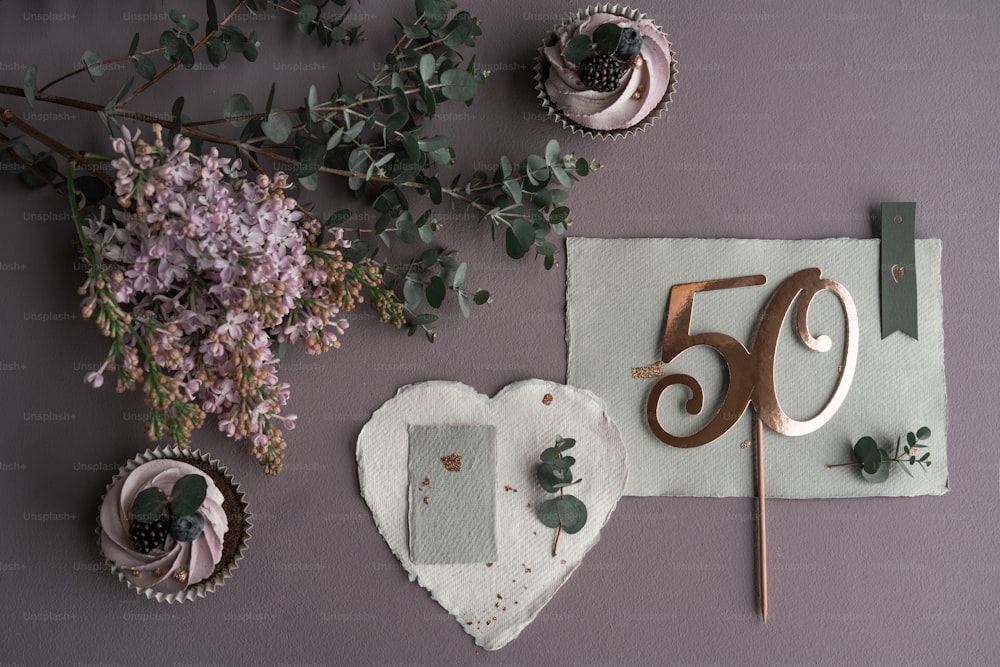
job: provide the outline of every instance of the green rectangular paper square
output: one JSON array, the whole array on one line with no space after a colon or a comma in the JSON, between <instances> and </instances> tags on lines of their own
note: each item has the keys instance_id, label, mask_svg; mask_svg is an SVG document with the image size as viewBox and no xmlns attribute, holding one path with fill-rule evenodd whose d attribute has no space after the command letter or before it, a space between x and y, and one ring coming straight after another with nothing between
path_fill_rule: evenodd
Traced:
<instances>
[{"instance_id":1,"label":"green rectangular paper square","mask_svg":"<svg viewBox=\"0 0 1000 667\"><path fill-rule=\"evenodd\" d=\"M409 541L411 561L420 564L446 564L488 562L497 560L495 520L495 481L496 475L495 428L490 425L410 425L409 430Z\"/></svg>"},{"instance_id":2,"label":"green rectangular paper square","mask_svg":"<svg viewBox=\"0 0 1000 667\"><path fill-rule=\"evenodd\" d=\"M751 410L746 410L731 430L707 445L682 449L661 443L647 424L646 402L654 381L633 379L630 369L660 361L667 303L671 287L677 284L763 274L768 284L699 293L694 299L690 332L721 332L749 347L758 318L774 289L793 273L813 266L843 285L852 296L858 312L859 354L855 375L844 403L821 429L799 437L782 436L769 430L764 433L767 496L793 498L937 495L948 491L947 438L947 402L944 359L940 240L920 239L915 242L920 340L898 333L882 340L880 321L880 245L878 239L772 240L726 239L599 239L571 238L567 240L567 300L568 384L592 391L607 402L608 412L622 432L630 465L625 495L753 496L753 449L740 446L752 439ZM844 329L841 308L831 294L819 294L808 315L811 332L832 336L832 353L820 354L801 345L786 314L773 372L778 396L784 412L798 419L810 418L829 396L837 374ZM704 411L695 418L685 412L687 394L677 386L660 403L661 422L680 435L695 432L717 411L728 382L723 358L703 345L686 351L668 365L669 372L688 374L704 387ZM928 443L933 467L909 475L897 468L883 484L866 483L857 469L827 465L853 461L852 445L867 434L884 446L924 425L934 434Z\"/></svg>"}]
</instances>

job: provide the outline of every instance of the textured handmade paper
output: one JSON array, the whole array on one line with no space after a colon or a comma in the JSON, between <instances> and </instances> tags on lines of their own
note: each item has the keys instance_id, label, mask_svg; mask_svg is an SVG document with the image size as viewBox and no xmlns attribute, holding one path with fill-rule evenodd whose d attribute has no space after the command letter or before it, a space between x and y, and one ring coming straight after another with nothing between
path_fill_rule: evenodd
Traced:
<instances>
[{"instance_id":1,"label":"textured handmade paper","mask_svg":"<svg viewBox=\"0 0 1000 667\"><path fill-rule=\"evenodd\" d=\"M753 448L744 446L751 440L751 409L721 438L700 447L680 449L664 444L649 430L644 409L654 380L633 380L630 369L659 361L669 292L675 284L759 274L767 276L766 285L696 294L690 332L724 332L749 347L762 308L776 286L796 271L812 267L845 286L855 301L859 319L860 345L856 372L846 400L828 423L811 434L791 438L764 430L767 495L798 498L943 494L948 488L946 445L947 402L945 385L940 267L940 240L916 241L916 271L920 288L918 341L899 333L880 339L879 248L878 240L833 239L814 241L778 241L722 239L600 239L568 238L567 311L568 383L593 391L607 402L609 413L622 431L631 464L626 495L745 496L753 495ZM796 419L807 419L823 406L836 381L846 323L839 303L831 293L820 293L809 311L810 332L832 337L831 352L811 352L796 338L787 315L776 356L775 381L782 409ZM912 479L894 464L889 480L882 484L867 484L855 468L827 468L827 464L852 461L852 444L867 434L883 444L921 426L929 426L932 467L923 472L914 466ZM660 420L672 433L685 434L697 431L714 412L727 387L726 367L717 353L702 346L683 352L666 370L696 377L706 392L703 414L693 417L683 411L684 389L674 388L660 400Z\"/></svg>"},{"instance_id":2,"label":"textured handmade paper","mask_svg":"<svg viewBox=\"0 0 1000 667\"><path fill-rule=\"evenodd\" d=\"M416 579L484 649L498 649L514 638L537 614L573 573L594 543L624 490L626 477L625 449L618 430L608 417L603 402L589 392L548 381L532 380L511 384L491 399L460 383L431 382L405 387L375 412L358 437L357 455L360 487L378 528L412 580ZM480 424L495 427L496 476L492 491L495 501L496 559L459 564L427 564L415 562L407 535L410 476L406 457L410 431L414 425L461 426ZM536 474L542 450L554 444L558 435L575 438L573 474L583 481L572 490L588 507L588 521L580 532L560 537L557 558L551 554L555 530L540 523L536 508L551 496L538 485ZM431 476L432 493L437 477Z\"/></svg>"},{"instance_id":3,"label":"textured handmade paper","mask_svg":"<svg viewBox=\"0 0 1000 667\"><path fill-rule=\"evenodd\" d=\"M410 549L414 562L431 564L484 562L496 560L495 523L495 428L490 425L414 425L409 428L409 471L410 505L409 509Z\"/></svg>"}]
</instances>

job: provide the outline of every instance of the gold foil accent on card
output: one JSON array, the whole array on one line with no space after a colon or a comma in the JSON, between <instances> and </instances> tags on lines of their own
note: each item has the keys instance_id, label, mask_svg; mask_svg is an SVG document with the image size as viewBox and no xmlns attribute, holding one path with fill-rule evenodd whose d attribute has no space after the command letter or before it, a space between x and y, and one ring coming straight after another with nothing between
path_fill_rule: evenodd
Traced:
<instances>
[{"instance_id":1,"label":"gold foil accent on card","mask_svg":"<svg viewBox=\"0 0 1000 667\"><path fill-rule=\"evenodd\" d=\"M460 472L462 467L462 455L454 453L447 456L440 458L446 470L450 472Z\"/></svg>"}]
</instances>

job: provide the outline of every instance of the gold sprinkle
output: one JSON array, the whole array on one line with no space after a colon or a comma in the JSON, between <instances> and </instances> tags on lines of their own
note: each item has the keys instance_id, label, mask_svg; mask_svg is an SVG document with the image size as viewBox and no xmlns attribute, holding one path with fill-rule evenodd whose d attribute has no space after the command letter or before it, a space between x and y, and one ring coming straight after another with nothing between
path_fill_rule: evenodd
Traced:
<instances>
[{"instance_id":1,"label":"gold sprinkle","mask_svg":"<svg viewBox=\"0 0 1000 667\"><path fill-rule=\"evenodd\" d=\"M186 582L188 578L188 572L182 568L178 568L172 575L175 580L179 582Z\"/></svg>"},{"instance_id":2,"label":"gold sprinkle","mask_svg":"<svg viewBox=\"0 0 1000 667\"><path fill-rule=\"evenodd\" d=\"M633 379L649 379L664 376L664 363L661 361L653 364L640 367L632 368L631 372Z\"/></svg>"},{"instance_id":3,"label":"gold sprinkle","mask_svg":"<svg viewBox=\"0 0 1000 667\"><path fill-rule=\"evenodd\" d=\"M425 505L430 503L430 498L427 496L426 496L424 497L423 498L423 502Z\"/></svg>"},{"instance_id":4,"label":"gold sprinkle","mask_svg":"<svg viewBox=\"0 0 1000 667\"><path fill-rule=\"evenodd\" d=\"M492 562L488 562L487 564L486 562L486 567L491 567L495 564Z\"/></svg>"},{"instance_id":5,"label":"gold sprinkle","mask_svg":"<svg viewBox=\"0 0 1000 667\"><path fill-rule=\"evenodd\" d=\"M631 95L632 99L638 100L642 98L642 94L643 93L638 90L637 90Z\"/></svg>"},{"instance_id":6,"label":"gold sprinkle","mask_svg":"<svg viewBox=\"0 0 1000 667\"><path fill-rule=\"evenodd\" d=\"M161 574L163 573L161 568L157 568L153 570L153 575L158 577L163 575Z\"/></svg>"},{"instance_id":7,"label":"gold sprinkle","mask_svg":"<svg viewBox=\"0 0 1000 667\"><path fill-rule=\"evenodd\" d=\"M501 600L503 599L503 597L502 595L498 593L497 596L498 599Z\"/></svg>"},{"instance_id":8,"label":"gold sprinkle","mask_svg":"<svg viewBox=\"0 0 1000 667\"><path fill-rule=\"evenodd\" d=\"M141 576L141 571L138 569L133 569L131 572L132 576L137 578Z\"/></svg>"},{"instance_id":9,"label":"gold sprinkle","mask_svg":"<svg viewBox=\"0 0 1000 667\"><path fill-rule=\"evenodd\" d=\"M745 449L750 448L751 444L750 440L745 440L740 444L740 448Z\"/></svg>"},{"instance_id":10,"label":"gold sprinkle","mask_svg":"<svg viewBox=\"0 0 1000 667\"><path fill-rule=\"evenodd\" d=\"M518 492L518 489L515 488L509 485L505 485L503 489L507 492Z\"/></svg>"},{"instance_id":11,"label":"gold sprinkle","mask_svg":"<svg viewBox=\"0 0 1000 667\"><path fill-rule=\"evenodd\" d=\"M454 453L440 459L442 462L446 470L450 472L460 472L462 465L462 458L460 454Z\"/></svg>"},{"instance_id":12,"label":"gold sprinkle","mask_svg":"<svg viewBox=\"0 0 1000 667\"><path fill-rule=\"evenodd\" d=\"M554 399L553 395L551 393L547 393L543 396L542 401L542 403L547 406L552 404L552 403Z\"/></svg>"},{"instance_id":13,"label":"gold sprinkle","mask_svg":"<svg viewBox=\"0 0 1000 667\"><path fill-rule=\"evenodd\" d=\"M565 565L567 564L567 560L563 559L560 561L561 565Z\"/></svg>"},{"instance_id":14,"label":"gold sprinkle","mask_svg":"<svg viewBox=\"0 0 1000 667\"><path fill-rule=\"evenodd\" d=\"M472 621L467 621L466 624L468 626L474 625Z\"/></svg>"},{"instance_id":15,"label":"gold sprinkle","mask_svg":"<svg viewBox=\"0 0 1000 667\"><path fill-rule=\"evenodd\" d=\"M640 54L636 54L631 57L629 61L629 65L634 69L641 69L644 64L644 60Z\"/></svg>"},{"instance_id":16,"label":"gold sprinkle","mask_svg":"<svg viewBox=\"0 0 1000 667\"><path fill-rule=\"evenodd\" d=\"M431 485L431 481L429 477L425 477L423 481L418 488L421 489L432 486Z\"/></svg>"}]
</instances>

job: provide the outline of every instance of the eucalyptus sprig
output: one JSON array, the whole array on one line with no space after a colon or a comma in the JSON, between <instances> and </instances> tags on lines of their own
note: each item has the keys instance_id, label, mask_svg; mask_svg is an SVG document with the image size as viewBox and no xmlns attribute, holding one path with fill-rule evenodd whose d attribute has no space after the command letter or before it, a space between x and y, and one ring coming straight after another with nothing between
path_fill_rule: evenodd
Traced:
<instances>
[{"instance_id":1,"label":"eucalyptus sprig","mask_svg":"<svg viewBox=\"0 0 1000 667\"><path fill-rule=\"evenodd\" d=\"M190 137L195 154L207 143L230 148L257 172L289 171L302 191L317 191L322 177L332 179L373 211L375 223L359 224L352 208L323 217L295 191L304 213L330 229L343 229L354 245L345 258L355 264L374 261L381 249L382 282L364 286L370 302L396 314L381 319L412 333L422 329L433 342L436 311L455 301L464 316L470 316L471 306L491 303L487 289L468 289L464 276L475 273L455 249L448 249L437 239L446 227L439 210L468 211L470 220L482 221L493 239L499 235L509 258L541 257L546 270L556 266L557 240L571 223L566 190L594 168L590 161L562 152L557 141L549 141L540 154L496 159L493 174L482 171L443 180L438 171L456 164L456 152L447 136L430 131L435 118L448 104L470 104L490 73L476 66L473 50L482 31L478 19L451 0L414 0L414 18L396 21L400 30L380 69L372 75L363 67L352 76L328 77L298 92L299 105L287 107L277 105L275 83L262 91L231 92L219 102L221 117L196 120L185 112L186 95L176 97L168 110L150 113L130 109L137 97L177 70L220 66L235 55L255 63L265 47L256 31L246 32L235 24L272 14L289 17L297 33L317 35L322 45L351 45L361 38L360 28L348 26L352 0L239 0L220 13L214 0L206 0L205 14L195 17L175 9L166 12L170 20L152 39L135 32L124 55L106 58L89 49L81 56L80 66L43 84L38 67L30 65L20 87L0 85L0 95L24 97L29 106L55 104L93 112L113 135L130 123L162 123L169 130L168 143L177 133ZM71 148L1 105L2 124L15 126L20 135L0 134L0 167L31 187L51 186L66 191L65 172L59 158L74 162L90 176L78 175L75 188L91 206L107 200L112 184L96 153ZM132 77L127 72L112 99L98 102L55 95L48 91L64 80L86 73L92 79L112 76L112 63L131 63ZM361 85L350 88L342 82L357 79ZM41 143L47 150L32 149L30 142ZM332 5L339 7L334 15L324 12ZM409 260L397 256L412 252Z\"/></svg>"},{"instance_id":2,"label":"eucalyptus sprig","mask_svg":"<svg viewBox=\"0 0 1000 667\"><path fill-rule=\"evenodd\" d=\"M905 436L906 444L902 445L902 435L896 439L894 450L890 453L890 447L880 448L875 439L869 436L861 437L853 447L853 452L857 460L850 463L828 464L828 467L839 467L852 466L859 467L863 479L870 483L882 483L888 479L891 466L886 464L896 463L905 472L913 478L913 473L908 469L916 464L923 470L931 465L930 451L922 452L928 446L920 443L930 438L931 430L925 426L913 431L907 432Z\"/></svg>"},{"instance_id":3,"label":"eucalyptus sprig","mask_svg":"<svg viewBox=\"0 0 1000 667\"><path fill-rule=\"evenodd\" d=\"M571 468L576 461L572 456L564 456L563 453L573 447L576 443L575 439L557 436L554 446L545 449L540 456L542 462L537 469L537 480L544 490L550 493L559 493L558 497L547 500L538 507L538 516L542 523L548 527L557 529L552 548L552 556L556 558L559 538L563 531L569 534L575 534L583 528L587 520L587 507L579 498L565 493L565 488L580 483L582 479L574 480Z\"/></svg>"},{"instance_id":4,"label":"eucalyptus sprig","mask_svg":"<svg viewBox=\"0 0 1000 667\"><path fill-rule=\"evenodd\" d=\"M596 54L610 55L617 51L623 35L623 28L614 23L605 23L598 26L594 31L592 35L578 34L568 40L563 50L563 56L566 61L575 65L579 65L588 58Z\"/></svg>"},{"instance_id":5,"label":"eucalyptus sprig","mask_svg":"<svg viewBox=\"0 0 1000 667\"><path fill-rule=\"evenodd\" d=\"M151 523L165 516L178 517L183 517L195 514L206 498L207 492L207 483L204 477L198 474L188 474L178 479L175 483L169 498L160 487L153 486L145 489L136 495L131 510L132 515L134 520L144 523Z\"/></svg>"}]
</instances>

